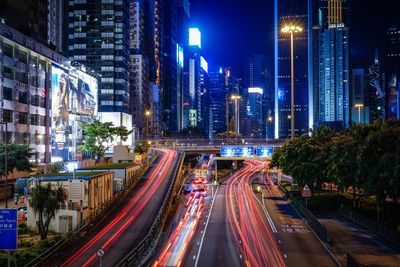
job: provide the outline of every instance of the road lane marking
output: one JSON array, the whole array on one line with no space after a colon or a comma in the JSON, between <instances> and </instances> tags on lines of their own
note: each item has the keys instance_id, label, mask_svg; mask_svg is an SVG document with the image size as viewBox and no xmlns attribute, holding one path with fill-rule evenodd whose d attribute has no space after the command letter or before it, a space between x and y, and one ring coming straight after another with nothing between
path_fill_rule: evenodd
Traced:
<instances>
[{"instance_id":1,"label":"road lane marking","mask_svg":"<svg viewBox=\"0 0 400 267\"><path fill-rule=\"evenodd\" d=\"M278 233L278 232L274 224L270 215L264 206L260 201L256 195L254 194L254 190L252 190L252 193L255 198L259 203L267 218L269 224L271 228L273 233Z\"/></svg>"},{"instance_id":2,"label":"road lane marking","mask_svg":"<svg viewBox=\"0 0 400 267\"><path fill-rule=\"evenodd\" d=\"M197 267L198 263L198 262L202 248L203 243L206 231L208 226L209 220L211 216L210 217L214 204L215 200L217 196L217 193L219 189L219 187L217 187L215 195L211 204L211 206L208 218L207 219L206 225L203 233L203 230L202 232L203 234L201 240L199 248L197 255L196 260L194 267Z\"/></svg>"}]
</instances>

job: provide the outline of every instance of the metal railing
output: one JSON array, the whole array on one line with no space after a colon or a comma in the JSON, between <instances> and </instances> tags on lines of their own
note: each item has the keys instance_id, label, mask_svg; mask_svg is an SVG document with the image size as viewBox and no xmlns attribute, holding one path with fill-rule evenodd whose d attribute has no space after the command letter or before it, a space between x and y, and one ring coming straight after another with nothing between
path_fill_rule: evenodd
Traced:
<instances>
[{"instance_id":1,"label":"metal railing","mask_svg":"<svg viewBox=\"0 0 400 267\"><path fill-rule=\"evenodd\" d=\"M331 234L331 233L325 226L321 224L315 216L294 197L292 193L288 191L288 190L278 183L279 188L285 193L287 198L291 200L291 205L300 215L306 219L309 225L314 231L318 236L320 238L324 241L328 243L330 243L332 239Z\"/></svg>"},{"instance_id":2,"label":"metal railing","mask_svg":"<svg viewBox=\"0 0 400 267\"><path fill-rule=\"evenodd\" d=\"M359 267L363 266L351 252L350 250L346 250L346 266L349 267Z\"/></svg>"},{"instance_id":3,"label":"metal railing","mask_svg":"<svg viewBox=\"0 0 400 267\"><path fill-rule=\"evenodd\" d=\"M339 210L339 214L345 218L355 223L364 227L374 233L390 242L391 242L397 245L400 245L400 233L384 224L380 224L375 221L374 221L348 209L344 207L340 207Z\"/></svg>"},{"instance_id":4,"label":"metal railing","mask_svg":"<svg viewBox=\"0 0 400 267\"><path fill-rule=\"evenodd\" d=\"M105 218L106 214L110 213L114 209L108 209L108 207L115 206L115 204L119 203L125 195L129 190L125 189L134 187L141 177L149 168L158 157L154 157L150 163L145 165L141 168L128 180L127 187L123 190L114 195L111 201L107 201L98 212L90 216L90 220L83 220L82 225L79 225L74 229L66 234L63 238L58 241L52 246L45 251L40 255L25 265L26 266L40 266L43 262L47 260L60 250L65 245L83 231L88 229L90 225L98 224L103 220L100 218Z\"/></svg>"},{"instance_id":5,"label":"metal railing","mask_svg":"<svg viewBox=\"0 0 400 267\"><path fill-rule=\"evenodd\" d=\"M173 176L173 181L170 185L166 196L162 206L155 220L150 229L150 230L140 243L127 254L116 266L118 267L123 266L128 266L130 263L134 266L140 266L145 255L148 250L155 245L154 242L157 236L159 231L164 224L166 219L167 212L172 203L174 196L175 198L176 190L180 186L179 180L178 173L182 166L184 157L184 153L180 152L179 160L177 162Z\"/></svg>"}]
</instances>

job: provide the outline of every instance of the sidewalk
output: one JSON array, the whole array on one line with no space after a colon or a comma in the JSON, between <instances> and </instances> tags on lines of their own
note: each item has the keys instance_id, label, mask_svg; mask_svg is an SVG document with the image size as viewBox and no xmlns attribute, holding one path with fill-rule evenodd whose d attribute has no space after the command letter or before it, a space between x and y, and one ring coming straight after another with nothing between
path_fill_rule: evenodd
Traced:
<instances>
[{"instance_id":1,"label":"sidewalk","mask_svg":"<svg viewBox=\"0 0 400 267\"><path fill-rule=\"evenodd\" d=\"M332 252L337 258L343 266L346 266L346 249L350 250L360 263L366 266L400 266L400 249L384 241L374 234L357 225L350 222L335 214L327 216L317 219L332 232L332 243L329 247Z\"/></svg>"},{"instance_id":2,"label":"sidewalk","mask_svg":"<svg viewBox=\"0 0 400 267\"><path fill-rule=\"evenodd\" d=\"M18 208L26 206L26 203L22 204L15 204L14 199L15 198L12 198L8 199L8 208L13 209L18 209ZM1 201L0 199L0 208L5 208L5 202L3 198Z\"/></svg>"}]
</instances>

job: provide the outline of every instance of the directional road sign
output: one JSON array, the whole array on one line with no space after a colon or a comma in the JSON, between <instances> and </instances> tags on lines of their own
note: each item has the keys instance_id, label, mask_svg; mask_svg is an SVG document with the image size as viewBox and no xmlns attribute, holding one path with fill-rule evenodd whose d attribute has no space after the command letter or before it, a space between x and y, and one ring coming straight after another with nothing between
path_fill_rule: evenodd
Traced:
<instances>
[{"instance_id":1,"label":"directional road sign","mask_svg":"<svg viewBox=\"0 0 400 267\"><path fill-rule=\"evenodd\" d=\"M18 214L17 209L0 209L0 250L16 250L17 248L18 223Z\"/></svg>"}]
</instances>

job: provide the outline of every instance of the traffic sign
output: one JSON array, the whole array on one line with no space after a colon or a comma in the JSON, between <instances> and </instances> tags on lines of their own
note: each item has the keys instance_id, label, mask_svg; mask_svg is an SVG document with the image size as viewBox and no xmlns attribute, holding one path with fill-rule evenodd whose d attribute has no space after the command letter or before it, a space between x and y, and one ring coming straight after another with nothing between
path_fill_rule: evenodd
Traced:
<instances>
[{"instance_id":1,"label":"traffic sign","mask_svg":"<svg viewBox=\"0 0 400 267\"><path fill-rule=\"evenodd\" d=\"M18 225L18 214L17 209L0 209L0 250L16 250L17 248Z\"/></svg>"},{"instance_id":2,"label":"traffic sign","mask_svg":"<svg viewBox=\"0 0 400 267\"><path fill-rule=\"evenodd\" d=\"M104 250L100 248L96 253L99 258L100 258L104 256Z\"/></svg>"},{"instance_id":3,"label":"traffic sign","mask_svg":"<svg viewBox=\"0 0 400 267\"><path fill-rule=\"evenodd\" d=\"M312 196L312 192L311 191L307 185L306 184L301 192L301 196L307 198L311 197Z\"/></svg>"}]
</instances>

